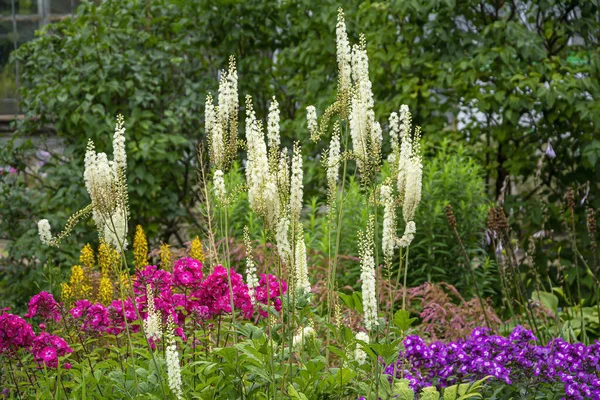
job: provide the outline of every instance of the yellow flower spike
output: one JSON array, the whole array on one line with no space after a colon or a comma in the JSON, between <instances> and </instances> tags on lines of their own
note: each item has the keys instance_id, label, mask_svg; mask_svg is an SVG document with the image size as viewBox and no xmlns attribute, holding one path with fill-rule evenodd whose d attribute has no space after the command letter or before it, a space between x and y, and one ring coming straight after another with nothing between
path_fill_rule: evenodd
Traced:
<instances>
[{"instance_id":1,"label":"yellow flower spike","mask_svg":"<svg viewBox=\"0 0 600 400\"><path fill-rule=\"evenodd\" d=\"M124 292L128 292L130 289L130 282L128 274L126 272L122 272L120 275L118 284L122 285Z\"/></svg>"},{"instance_id":2,"label":"yellow flower spike","mask_svg":"<svg viewBox=\"0 0 600 400\"><path fill-rule=\"evenodd\" d=\"M118 268L120 261L120 256L117 250L113 249L102 240L101 241L98 250L98 264L101 271L103 275L113 276L114 271Z\"/></svg>"},{"instance_id":3,"label":"yellow flower spike","mask_svg":"<svg viewBox=\"0 0 600 400\"><path fill-rule=\"evenodd\" d=\"M166 270L167 271L171 271L172 269L172 261L173 255L169 245L164 243L160 245L160 253L161 265L162 269Z\"/></svg>"},{"instance_id":4,"label":"yellow flower spike","mask_svg":"<svg viewBox=\"0 0 600 400\"><path fill-rule=\"evenodd\" d=\"M103 275L100 280L98 291L98 299L101 303L105 305L109 305L113 298L113 290L114 292L113 284L108 275Z\"/></svg>"},{"instance_id":5,"label":"yellow flower spike","mask_svg":"<svg viewBox=\"0 0 600 400\"><path fill-rule=\"evenodd\" d=\"M205 257L202 244L198 236L196 236L194 240L191 243L190 253L190 257L199 261L204 264L205 258Z\"/></svg>"},{"instance_id":6,"label":"yellow flower spike","mask_svg":"<svg viewBox=\"0 0 600 400\"><path fill-rule=\"evenodd\" d=\"M81 295L80 293L79 299L87 299L91 297L93 289L93 287L84 283L81 286Z\"/></svg>"},{"instance_id":7,"label":"yellow flower spike","mask_svg":"<svg viewBox=\"0 0 600 400\"><path fill-rule=\"evenodd\" d=\"M111 250L110 248L102 239L98 248L98 265L103 275L109 273L111 266L112 262L111 257L112 259Z\"/></svg>"},{"instance_id":8,"label":"yellow flower spike","mask_svg":"<svg viewBox=\"0 0 600 400\"><path fill-rule=\"evenodd\" d=\"M80 261L86 269L91 270L93 269L95 263L95 259L94 252L90 244L88 242L82 249L80 253Z\"/></svg>"},{"instance_id":9,"label":"yellow flower spike","mask_svg":"<svg viewBox=\"0 0 600 400\"><path fill-rule=\"evenodd\" d=\"M70 283L72 287L75 287L81 285L84 279L84 273L83 269L80 265L76 265L72 267L70 279Z\"/></svg>"},{"instance_id":10,"label":"yellow flower spike","mask_svg":"<svg viewBox=\"0 0 600 400\"><path fill-rule=\"evenodd\" d=\"M61 284L61 299L67 306L72 303L71 302L73 298L73 291L71 287L68 283L64 282L62 283Z\"/></svg>"},{"instance_id":11,"label":"yellow flower spike","mask_svg":"<svg viewBox=\"0 0 600 400\"><path fill-rule=\"evenodd\" d=\"M137 225L133 245L134 258L135 260L134 262L136 270L144 268L147 264L148 258L148 244L146 236L143 229L141 225Z\"/></svg>"}]
</instances>

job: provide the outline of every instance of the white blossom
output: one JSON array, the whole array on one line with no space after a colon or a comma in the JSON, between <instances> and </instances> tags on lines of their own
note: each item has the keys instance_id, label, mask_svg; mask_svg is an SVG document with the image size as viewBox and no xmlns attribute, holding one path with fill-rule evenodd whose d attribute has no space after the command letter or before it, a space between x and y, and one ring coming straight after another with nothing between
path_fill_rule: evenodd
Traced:
<instances>
[{"instance_id":1,"label":"white blossom","mask_svg":"<svg viewBox=\"0 0 600 400\"><path fill-rule=\"evenodd\" d=\"M181 374L181 368L179 359L179 355L175 341L175 338L173 333L174 327L173 317L169 314L168 319L166 337L167 335L165 353L168 383L170 389L177 399L183 399L182 381Z\"/></svg>"},{"instance_id":2,"label":"white blossom","mask_svg":"<svg viewBox=\"0 0 600 400\"><path fill-rule=\"evenodd\" d=\"M362 365L366 362L367 356L366 352L362 349L362 344L356 342L356 346L354 354L354 359L359 363L357 364ZM356 333L355 338L358 341L362 341L367 343L368 345L369 341L369 337L367 333L361 331Z\"/></svg>"},{"instance_id":3,"label":"white blossom","mask_svg":"<svg viewBox=\"0 0 600 400\"><path fill-rule=\"evenodd\" d=\"M253 305L256 304L256 296L255 289L259 284L259 279L258 281L256 266L252 256L252 247L249 234L249 230L246 225L244 228L244 241L246 249L246 283L248 287L249 296Z\"/></svg>"},{"instance_id":4,"label":"white blossom","mask_svg":"<svg viewBox=\"0 0 600 400\"><path fill-rule=\"evenodd\" d=\"M416 226L414 221L409 221L406 225L404 234L403 235L398 241L398 245L401 247L405 248L409 246L413 240L416 232Z\"/></svg>"},{"instance_id":5,"label":"white blossom","mask_svg":"<svg viewBox=\"0 0 600 400\"><path fill-rule=\"evenodd\" d=\"M396 242L396 219L393 194L392 193L392 188L388 185L381 185L380 192L381 200L384 207L382 241L382 248L386 263L388 266L392 259Z\"/></svg>"},{"instance_id":6,"label":"white blossom","mask_svg":"<svg viewBox=\"0 0 600 400\"><path fill-rule=\"evenodd\" d=\"M298 221L299 219L302 208L303 194L303 165L301 149L298 143L295 143L292 159L291 172L290 201L290 209L292 221Z\"/></svg>"},{"instance_id":7,"label":"white blossom","mask_svg":"<svg viewBox=\"0 0 600 400\"><path fill-rule=\"evenodd\" d=\"M283 198L289 197L290 191L290 168L288 160L287 151L287 147L281 150L278 164L277 177L277 185L281 196L285 197Z\"/></svg>"},{"instance_id":8,"label":"white blossom","mask_svg":"<svg viewBox=\"0 0 600 400\"><path fill-rule=\"evenodd\" d=\"M219 84L219 92L218 97L219 105L218 109L219 113L219 119L225 123L234 117L239 106L238 93L238 80L235 62L235 58L232 56L229 61L229 68L227 72L222 72Z\"/></svg>"},{"instance_id":9,"label":"white blossom","mask_svg":"<svg viewBox=\"0 0 600 400\"><path fill-rule=\"evenodd\" d=\"M302 327L298 329L296 333L293 337L292 342L293 347L297 347L300 346L307 340L311 337L314 337L316 333L315 334L314 328L310 326L307 326L302 328Z\"/></svg>"},{"instance_id":10,"label":"white blossom","mask_svg":"<svg viewBox=\"0 0 600 400\"><path fill-rule=\"evenodd\" d=\"M312 105L306 107L307 117L307 124L309 132L311 136L311 140L316 141L318 140L318 124L316 108Z\"/></svg>"},{"instance_id":11,"label":"white blossom","mask_svg":"<svg viewBox=\"0 0 600 400\"><path fill-rule=\"evenodd\" d=\"M294 282L296 290L301 296L310 293L312 289L308 278L308 274L306 252L306 248L304 236L300 229L296 239L295 253L294 278Z\"/></svg>"},{"instance_id":12,"label":"white blossom","mask_svg":"<svg viewBox=\"0 0 600 400\"><path fill-rule=\"evenodd\" d=\"M338 11L338 16L336 28L336 52L339 74L339 89L342 93L347 91L350 89L351 81L351 67L350 63L351 55L351 50L347 34L343 10L340 8Z\"/></svg>"},{"instance_id":13,"label":"white blossom","mask_svg":"<svg viewBox=\"0 0 600 400\"><path fill-rule=\"evenodd\" d=\"M352 142L353 150L359 170L364 176L368 176L370 172L369 167L379 162L382 137L380 125L375 121L373 107L374 103L372 91L372 85L368 75L368 59L364 37L362 35L360 45L354 45L352 49L352 78L354 82L354 88L350 104L349 123Z\"/></svg>"},{"instance_id":14,"label":"white blossom","mask_svg":"<svg viewBox=\"0 0 600 400\"><path fill-rule=\"evenodd\" d=\"M331 140L328 153L327 160L327 176L329 192L332 197L335 194L338 181L339 181L339 166L341 158L340 154L341 150L339 130L339 126L337 123L334 127L334 133Z\"/></svg>"},{"instance_id":15,"label":"white blossom","mask_svg":"<svg viewBox=\"0 0 600 400\"><path fill-rule=\"evenodd\" d=\"M274 96L270 104L268 117L267 124L267 131L268 143L269 149L278 149L280 144L280 116L279 105Z\"/></svg>"},{"instance_id":16,"label":"white blossom","mask_svg":"<svg viewBox=\"0 0 600 400\"><path fill-rule=\"evenodd\" d=\"M217 199L222 203L224 203L226 198L226 189L225 185L224 174L222 170L218 169L214 172L213 179L214 185L214 189Z\"/></svg>"},{"instance_id":17,"label":"white blossom","mask_svg":"<svg viewBox=\"0 0 600 400\"><path fill-rule=\"evenodd\" d=\"M400 122L399 129L399 136L401 140L399 158L397 167L398 169L397 186L399 195L401 199L404 199L408 169L411 157L413 151L412 146L412 139L410 135L411 123L411 115L407 105L402 105L400 109L400 114L399 118Z\"/></svg>"},{"instance_id":18,"label":"white blossom","mask_svg":"<svg viewBox=\"0 0 600 400\"><path fill-rule=\"evenodd\" d=\"M413 146L413 153L406 167L406 182L403 207L403 216L406 223L413 220L415 215L416 209L421 199L422 181L422 163L418 141L419 136L417 131L415 138L415 142Z\"/></svg>"},{"instance_id":19,"label":"white blossom","mask_svg":"<svg viewBox=\"0 0 600 400\"><path fill-rule=\"evenodd\" d=\"M281 215L277 223L275 239L276 239L277 248L280 255L281 260L284 264L288 264L291 258L291 247L289 239L289 235L290 221L287 215Z\"/></svg>"},{"instance_id":20,"label":"white blossom","mask_svg":"<svg viewBox=\"0 0 600 400\"><path fill-rule=\"evenodd\" d=\"M246 178L248 190L249 203L254 212L264 217L268 227L272 228L275 226L280 210L280 201L277 178L277 171L270 171L266 142L265 144L264 134L261 122L256 119L255 112L253 108L251 95L246 97L246 138L248 150L247 152L248 158L246 165Z\"/></svg>"},{"instance_id":21,"label":"white blossom","mask_svg":"<svg viewBox=\"0 0 600 400\"><path fill-rule=\"evenodd\" d=\"M146 336L148 339L155 340L162 338L162 325L160 311L156 311L154 300L154 296L151 285L146 285L147 303L147 316L143 323Z\"/></svg>"},{"instance_id":22,"label":"white blossom","mask_svg":"<svg viewBox=\"0 0 600 400\"><path fill-rule=\"evenodd\" d=\"M252 105L252 100L249 94L246 98L246 138L248 150L248 159L246 165L246 174L250 206L257 214L261 214L262 208L262 193L269 176L269 168L267 150L261 124L256 118L255 112Z\"/></svg>"},{"instance_id":23,"label":"white blossom","mask_svg":"<svg viewBox=\"0 0 600 400\"><path fill-rule=\"evenodd\" d=\"M115 175L118 176L119 169L124 170L126 169L126 161L127 159L125 145L125 134L124 119L122 115L117 115L117 122L113 138L113 160L114 158Z\"/></svg>"},{"instance_id":24,"label":"white blossom","mask_svg":"<svg viewBox=\"0 0 600 400\"><path fill-rule=\"evenodd\" d=\"M127 247L127 242L126 237L128 230L126 212L122 207L118 206L108 220L105 221L104 226L104 232L103 237L106 243L116 249L121 249L121 245L124 251Z\"/></svg>"},{"instance_id":25,"label":"white blossom","mask_svg":"<svg viewBox=\"0 0 600 400\"><path fill-rule=\"evenodd\" d=\"M51 227L48 220L47 219L43 219L39 221L38 222L38 231L40 239L41 242L46 245L51 245L52 239Z\"/></svg>"},{"instance_id":26,"label":"white blossom","mask_svg":"<svg viewBox=\"0 0 600 400\"><path fill-rule=\"evenodd\" d=\"M370 330L378 325L378 318L376 294L375 262L373 252L373 229L374 219L370 217L366 232L359 232L359 250L361 269L362 292L365 327Z\"/></svg>"}]
</instances>

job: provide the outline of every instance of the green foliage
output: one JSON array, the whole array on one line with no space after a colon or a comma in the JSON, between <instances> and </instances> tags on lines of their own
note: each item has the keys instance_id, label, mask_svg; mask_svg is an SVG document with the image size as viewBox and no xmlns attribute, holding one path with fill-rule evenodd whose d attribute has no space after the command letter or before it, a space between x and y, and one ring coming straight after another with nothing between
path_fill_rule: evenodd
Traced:
<instances>
[{"instance_id":1,"label":"green foliage","mask_svg":"<svg viewBox=\"0 0 600 400\"><path fill-rule=\"evenodd\" d=\"M434 156L427 159L424 165L423 177L422 200L417 211L417 232L410 253L412 266L409 271L410 286L415 286L426 281L450 283L458 288L461 293L473 294L473 285L469 281L470 275L466 271L465 261L453 231L449 226L445 210L446 205L450 204L457 221L457 230L470 258L479 268L475 269L481 281L490 284L495 273L484 265L486 254L483 244L489 201L486 195L482 168L469 154L464 145L454 146L445 140L440 146L429 150Z\"/></svg>"}]
</instances>

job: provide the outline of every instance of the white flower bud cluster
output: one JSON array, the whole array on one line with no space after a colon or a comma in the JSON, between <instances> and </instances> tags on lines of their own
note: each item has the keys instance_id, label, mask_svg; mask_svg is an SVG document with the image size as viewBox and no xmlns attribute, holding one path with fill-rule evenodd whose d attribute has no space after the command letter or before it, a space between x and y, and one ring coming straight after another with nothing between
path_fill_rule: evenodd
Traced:
<instances>
[{"instance_id":1,"label":"white flower bud cluster","mask_svg":"<svg viewBox=\"0 0 600 400\"><path fill-rule=\"evenodd\" d=\"M279 105L274 96L270 104L268 117L267 122L267 129L268 145L270 150L273 149L276 151L278 150L280 143L280 116Z\"/></svg>"},{"instance_id":2,"label":"white flower bud cluster","mask_svg":"<svg viewBox=\"0 0 600 400\"><path fill-rule=\"evenodd\" d=\"M388 185L382 185L380 189L380 196L384 207L382 241L382 248L386 264L388 267L391 263L393 256L394 249L396 245L396 223L395 206L392 191L392 187Z\"/></svg>"},{"instance_id":3,"label":"white flower bud cluster","mask_svg":"<svg viewBox=\"0 0 600 400\"><path fill-rule=\"evenodd\" d=\"M170 314L168 318L166 336L167 336L165 354L167 371L168 385L172 392L178 400L183 399L182 381L181 374L181 366L173 332L174 330L174 325L173 318Z\"/></svg>"},{"instance_id":4,"label":"white flower bud cluster","mask_svg":"<svg viewBox=\"0 0 600 400\"><path fill-rule=\"evenodd\" d=\"M327 175L328 187L329 195L330 199L333 199L337 190L337 184L339 180L339 168L341 157L341 149L339 127L339 123L334 124L334 132L330 144L327 157Z\"/></svg>"},{"instance_id":5,"label":"white flower bud cluster","mask_svg":"<svg viewBox=\"0 0 600 400\"><path fill-rule=\"evenodd\" d=\"M355 361L357 361L359 365L363 365L366 362L367 356L366 352L362 349L362 344L360 343L356 343L356 349L355 347L354 357ZM367 333L361 331L356 333L355 338L358 341L362 341L368 343L369 343L369 337Z\"/></svg>"},{"instance_id":6,"label":"white flower bud cluster","mask_svg":"<svg viewBox=\"0 0 600 400\"><path fill-rule=\"evenodd\" d=\"M246 98L246 138L248 151L247 152L248 159L246 165L246 176L250 206L257 214L263 216L266 220L269 227L273 228L276 224L280 209L280 201L277 182L277 171L271 171L269 167L268 155L261 121L257 120L252 103L252 98L248 95Z\"/></svg>"},{"instance_id":7,"label":"white flower bud cluster","mask_svg":"<svg viewBox=\"0 0 600 400\"><path fill-rule=\"evenodd\" d=\"M301 228L298 228L298 233L296 239L295 254L294 277L294 284L296 292L301 296L305 295L311 292L312 290L308 277L306 250L304 235Z\"/></svg>"},{"instance_id":8,"label":"white flower bud cluster","mask_svg":"<svg viewBox=\"0 0 600 400\"><path fill-rule=\"evenodd\" d=\"M113 140L114 159L110 161L105 153L96 153L93 142L89 139L84 160L84 183L91 200L91 204L73 214L69 219L64 230L55 237L52 236L48 220L44 219L38 222L38 227L40 238L43 244L57 246L60 241L69 234L76 224L84 217L92 216L96 225L100 238L105 240L107 244L118 250L125 250L127 246L128 198L126 178L126 168L127 158L125 146L125 131L123 115L118 115Z\"/></svg>"},{"instance_id":9,"label":"white flower bud cluster","mask_svg":"<svg viewBox=\"0 0 600 400\"><path fill-rule=\"evenodd\" d=\"M373 235L374 223L374 218L370 217L367 227L366 232L359 231L359 251L361 270L362 291L364 319L366 329L370 330L379 325L378 318L376 291L376 284Z\"/></svg>"},{"instance_id":10,"label":"white flower bud cluster","mask_svg":"<svg viewBox=\"0 0 600 400\"><path fill-rule=\"evenodd\" d=\"M338 66L339 80L339 92L344 93L350 91L351 81L351 50L346 29L344 14L341 8L338 11L338 15L336 29L336 53Z\"/></svg>"},{"instance_id":11,"label":"white flower bud cluster","mask_svg":"<svg viewBox=\"0 0 600 400\"><path fill-rule=\"evenodd\" d=\"M303 196L303 163L300 145L297 143L294 144L291 169L290 199L290 209L292 220L295 223L299 221L302 208Z\"/></svg>"},{"instance_id":12,"label":"white flower bud cluster","mask_svg":"<svg viewBox=\"0 0 600 400\"><path fill-rule=\"evenodd\" d=\"M231 160L235 157L237 149L237 131L239 100L238 95L238 79L235 61L235 57L231 56L229 62L229 70L221 73L218 92L218 106L213 104L213 99L210 94L207 96L205 106L205 130L210 146L210 157L212 165L217 169L226 170Z\"/></svg>"},{"instance_id":13,"label":"white flower bud cluster","mask_svg":"<svg viewBox=\"0 0 600 400\"><path fill-rule=\"evenodd\" d=\"M311 105L306 107L307 117L307 124L309 132L311 136L311 140L317 141L319 136L318 129L318 121L317 114L315 106Z\"/></svg>"},{"instance_id":14,"label":"white flower bud cluster","mask_svg":"<svg viewBox=\"0 0 600 400\"><path fill-rule=\"evenodd\" d=\"M43 219L39 221L38 222L38 231L40 239L41 242L46 245L51 245L52 240L51 227L48 220L47 219Z\"/></svg>"},{"instance_id":15,"label":"white flower bud cluster","mask_svg":"<svg viewBox=\"0 0 600 400\"><path fill-rule=\"evenodd\" d=\"M223 204L226 202L226 196L227 194L225 185L224 174L222 170L216 169L213 176L214 190L215 194L218 200Z\"/></svg>"},{"instance_id":16,"label":"white flower bud cluster","mask_svg":"<svg viewBox=\"0 0 600 400\"><path fill-rule=\"evenodd\" d=\"M362 178L366 180L370 180L380 162L382 141L382 130L380 125L375 119L375 115L373 109L374 103L371 83L368 72L368 66L369 62L366 49L366 43L364 38L361 34L361 40L359 45L354 45L352 49L352 78L354 82L353 90L350 104L349 123L352 141L353 151Z\"/></svg>"},{"instance_id":17,"label":"white flower bud cluster","mask_svg":"<svg viewBox=\"0 0 600 400\"><path fill-rule=\"evenodd\" d=\"M292 345L293 347L297 347L303 345L305 341L309 339L311 337L315 337L316 333L313 327L309 325L309 326L299 328L294 336L293 335L292 341Z\"/></svg>"},{"instance_id":18,"label":"white flower bud cluster","mask_svg":"<svg viewBox=\"0 0 600 400\"><path fill-rule=\"evenodd\" d=\"M106 153L96 153L93 142L89 140L85 157L84 181L91 200L93 212L92 214L100 236L111 246L116 249L127 248L126 238L128 230L128 199L125 175L126 169L126 156L124 135L125 131L123 117L119 115L113 139L114 160L109 162Z\"/></svg>"},{"instance_id":19,"label":"white flower bud cluster","mask_svg":"<svg viewBox=\"0 0 600 400\"><path fill-rule=\"evenodd\" d=\"M150 284L146 285L147 307L147 318L143 321L144 329L147 338L153 340L159 340L162 336L162 319L159 311L156 310L154 300L154 296L152 288Z\"/></svg>"},{"instance_id":20,"label":"white flower bud cluster","mask_svg":"<svg viewBox=\"0 0 600 400\"><path fill-rule=\"evenodd\" d=\"M246 249L246 281L249 291L249 295L253 305L256 304L256 296L255 289L259 284L259 279L258 281L256 266L252 256L252 246L250 238L249 230L248 226L244 226L244 242Z\"/></svg>"}]
</instances>

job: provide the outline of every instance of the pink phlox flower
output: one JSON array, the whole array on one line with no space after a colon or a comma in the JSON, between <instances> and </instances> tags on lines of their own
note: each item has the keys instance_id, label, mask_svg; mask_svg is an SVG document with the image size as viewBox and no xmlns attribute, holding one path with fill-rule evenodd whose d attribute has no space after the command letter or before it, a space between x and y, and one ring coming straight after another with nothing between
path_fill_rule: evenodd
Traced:
<instances>
[{"instance_id":1,"label":"pink phlox flower","mask_svg":"<svg viewBox=\"0 0 600 400\"><path fill-rule=\"evenodd\" d=\"M87 331L101 332L105 332L109 326L110 323L109 312L108 308L103 305L98 303L92 305L88 308L87 312L84 318L83 329Z\"/></svg>"},{"instance_id":2,"label":"pink phlox flower","mask_svg":"<svg viewBox=\"0 0 600 400\"><path fill-rule=\"evenodd\" d=\"M287 283L282 280L281 283L281 288L279 281L275 275L268 275L268 286L267 283L267 278L265 274L261 274L260 277L259 285L255 290L257 302L258 301L263 304L267 305L271 299L273 307L279 312L282 308L281 296L287 292ZM268 315L267 311L260 309L259 312L262 317L267 317Z\"/></svg>"},{"instance_id":3,"label":"pink phlox flower","mask_svg":"<svg viewBox=\"0 0 600 400\"><path fill-rule=\"evenodd\" d=\"M45 291L42 291L31 298L28 305L28 311L25 315L26 318L32 318L38 315L44 320L48 320L52 319L56 322L60 321L61 318L59 305L54 298L53 295Z\"/></svg>"},{"instance_id":4,"label":"pink phlox flower","mask_svg":"<svg viewBox=\"0 0 600 400\"><path fill-rule=\"evenodd\" d=\"M125 319L129 324L137 319L137 314L132 299L128 299L123 302L120 300L115 300L108 306L109 318L109 324L106 330L109 334L117 335L125 330ZM140 326L133 326L135 332ZM123 313L123 303L126 305Z\"/></svg>"},{"instance_id":5,"label":"pink phlox flower","mask_svg":"<svg viewBox=\"0 0 600 400\"><path fill-rule=\"evenodd\" d=\"M171 287L173 282L172 275L167 271L158 268L157 266L149 265L144 268L139 270L136 274L133 281L134 294L145 296L147 285L150 285L153 290L158 293L167 292L171 292Z\"/></svg>"},{"instance_id":6,"label":"pink phlox flower","mask_svg":"<svg viewBox=\"0 0 600 400\"><path fill-rule=\"evenodd\" d=\"M198 288L202 282L203 275L202 272L202 263L192 258L181 258L175 262L173 269L173 285L188 288Z\"/></svg>"},{"instance_id":7,"label":"pink phlox flower","mask_svg":"<svg viewBox=\"0 0 600 400\"><path fill-rule=\"evenodd\" d=\"M58 358L72 352L72 350L65 340L58 336L50 334L46 332L43 332L33 340L33 344L31 348L31 353L39 364L44 364L48 367L53 368L57 368L58 364Z\"/></svg>"},{"instance_id":8,"label":"pink phlox flower","mask_svg":"<svg viewBox=\"0 0 600 400\"><path fill-rule=\"evenodd\" d=\"M92 304L89 300L85 299L81 300L79 300L75 302L74 307L69 311L73 318L78 319L82 317L84 313L86 313Z\"/></svg>"},{"instance_id":9,"label":"pink phlox flower","mask_svg":"<svg viewBox=\"0 0 600 400\"><path fill-rule=\"evenodd\" d=\"M210 314L214 316L223 313L232 313L229 282L227 270L221 266L217 266L212 274L211 274L202 282L201 289L197 291L193 294L198 300L200 304L206 306ZM248 288L244 283L241 275L231 269L231 289L233 293L233 302L235 307L242 311L245 318L251 318L253 311L252 303L248 292Z\"/></svg>"},{"instance_id":10,"label":"pink phlox flower","mask_svg":"<svg viewBox=\"0 0 600 400\"><path fill-rule=\"evenodd\" d=\"M22 318L16 315L7 313L3 313L0 317L0 353L12 353L21 348L28 348L32 343L35 337L32 327Z\"/></svg>"}]
</instances>

